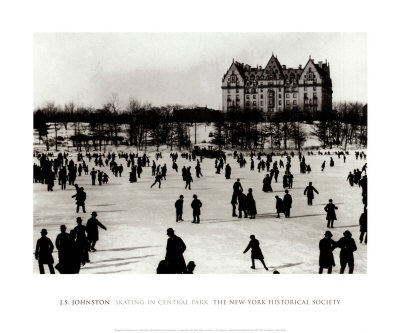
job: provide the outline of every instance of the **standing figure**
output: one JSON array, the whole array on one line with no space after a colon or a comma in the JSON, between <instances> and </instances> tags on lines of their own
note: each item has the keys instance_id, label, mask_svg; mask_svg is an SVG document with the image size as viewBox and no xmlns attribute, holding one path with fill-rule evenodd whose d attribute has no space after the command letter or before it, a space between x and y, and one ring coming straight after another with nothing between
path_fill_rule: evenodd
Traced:
<instances>
[{"instance_id":1,"label":"standing figure","mask_svg":"<svg viewBox=\"0 0 400 333\"><path fill-rule=\"evenodd\" d=\"M348 177L347 176L347 180L349 181L350 186L353 186L354 184L354 176L350 170Z\"/></svg>"},{"instance_id":2,"label":"standing figure","mask_svg":"<svg viewBox=\"0 0 400 333\"><path fill-rule=\"evenodd\" d=\"M286 218L289 218L290 216L290 210L292 206L292 196L290 195L288 190L285 190L285 194L283 198L284 213Z\"/></svg>"},{"instance_id":3,"label":"standing figure","mask_svg":"<svg viewBox=\"0 0 400 333\"><path fill-rule=\"evenodd\" d=\"M365 206L364 211L359 218L360 232L360 243L363 243L364 237L365 234L365 244L367 244L367 209Z\"/></svg>"},{"instance_id":4,"label":"standing figure","mask_svg":"<svg viewBox=\"0 0 400 333\"><path fill-rule=\"evenodd\" d=\"M333 255L333 251L335 247L335 243L332 239L333 234L329 231L326 231L324 235L325 237L319 241L319 247L320 252L319 259L319 274L323 274L323 269L326 268L328 269L328 274L332 274L332 269L335 265L334 257Z\"/></svg>"},{"instance_id":5,"label":"standing figure","mask_svg":"<svg viewBox=\"0 0 400 333\"><path fill-rule=\"evenodd\" d=\"M256 259L260 260L266 270L268 270L268 269L264 261L264 257L261 250L259 245L259 241L256 239L254 235L251 235L250 238L251 239L248 245L244 251L243 253L245 254L250 248L251 250L251 260L252 264L251 269L255 269L255 259Z\"/></svg>"},{"instance_id":6,"label":"standing figure","mask_svg":"<svg viewBox=\"0 0 400 333\"><path fill-rule=\"evenodd\" d=\"M353 254L357 249L357 247L350 231L346 230L343 234L344 236L337 242L335 247L337 247L341 248L340 255L340 263L341 267L340 270L340 274L343 274L347 264L348 264L349 268L349 274L352 274L354 269L354 258Z\"/></svg>"},{"instance_id":7,"label":"standing figure","mask_svg":"<svg viewBox=\"0 0 400 333\"><path fill-rule=\"evenodd\" d=\"M92 185L95 185L96 177L96 172L94 168L93 167L91 172L90 172L92 183Z\"/></svg>"},{"instance_id":8,"label":"standing figure","mask_svg":"<svg viewBox=\"0 0 400 333\"><path fill-rule=\"evenodd\" d=\"M38 260L40 274L45 274L44 267L43 265L47 264L49 268L50 274L55 274L54 268L53 266L54 260L52 254L54 247L53 243L52 242L46 235L47 235L47 230L42 228L41 233L41 238L38 239L36 244L35 255L35 259Z\"/></svg>"},{"instance_id":9,"label":"standing figure","mask_svg":"<svg viewBox=\"0 0 400 333\"><path fill-rule=\"evenodd\" d=\"M62 274L67 274L69 271L70 261L69 263L70 241L70 236L66 231L66 226L61 224L60 229L61 233L57 235L55 243L55 245L58 251L58 255L59 261L57 265L56 264L56 269Z\"/></svg>"},{"instance_id":10,"label":"standing figure","mask_svg":"<svg viewBox=\"0 0 400 333\"><path fill-rule=\"evenodd\" d=\"M189 169L190 168L186 169L186 173L185 182L186 182L185 189L189 188L190 191L191 189L191 182L193 182L193 179Z\"/></svg>"},{"instance_id":11,"label":"standing figure","mask_svg":"<svg viewBox=\"0 0 400 333\"><path fill-rule=\"evenodd\" d=\"M238 202L239 219L243 217L242 212L244 213L244 217L247 218L247 197L242 191L240 188L239 193L237 196Z\"/></svg>"},{"instance_id":12,"label":"standing figure","mask_svg":"<svg viewBox=\"0 0 400 333\"><path fill-rule=\"evenodd\" d=\"M334 165L334 161L332 157L330 157L330 167L333 167Z\"/></svg>"},{"instance_id":13,"label":"standing figure","mask_svg":"<svg viewBox=\"0 0 400 333\"><path fill-rule=\"evenodd\" d=\"M275 196L276 200L276 204L277 218L280 218L280 213L284 213L284 207L283 200L277 195Z\"/></svg>"},{"instance_id":14,"label":"standing figure","mask_svg":"<svg viewBox=\"0 0 400 333\"><path fill-rule=\"evenodd\" d=\"M333 221L337 219L336 216L335 210L336 210L339 208L332 203L332 199L329 199L329 203L324 207L325 212L327 213L326 218L327 222L328 220L327 227L328 228L333 228Z\"/></svg>"},{"instance_id":15,"label":"standing figure","mask_svg":"<svg viewBox=\"0 0 400 333\"><path fill-rule=\"evenodd\" d=\"M73 230L76 235L75 246L76 244L76 252L79 258L81 263L83 266L87 263L90 262L89 257L88 249L88 245L86 233L86 228L82 223L82 218L78 216L76 220L77 224L77 225Z\"/></svg>"},{"instance_id":16,"label":"standing figure","mask_svg":"<svg viewBox=\"0 0 400 333\"><path fill-rule=\"evenodd\" d=\"M83 213L86 213L85 209L86 193L83 187L80 187L78 191L78 187L77 189L77 193L71 197L74 198L75 196L76 204L76 212L79 213L79 207L83 207L82 208Z\"/></svg>"},{"instance_id":17,"label":"standing figure","mask_svg":"<svg viewBox=\"0 0 400 333\"><path fill-rule=\"evenodd\" d=\"M192 223L196 223L199 224L200 222L200 208L202 207L202 203L198 198L197 200L197 195L193 195L193 199L194 198L191 204L192 210L193 208L193 219Z\"/></svg>"},{"instance_id":18,"label":"standing figure","mask_svg":"<svg viewBox=\"0 0 400 333\"><path fill-rule=\"evenodd\" d=\"M312 182L309 182L309 185L305 188L304 193L304 195L307 195L307 201L308 205L312 205L312 202L314 197L314 193L315 191L318 195L320 193L312 186Z\"/></svg>"},{"instance_id":19,"label":"standing figure","mask_svg":"<svg viewBox=\"0 0 400 333\"><path fill-rule=\"evenodd\" d=\"M230 179L231 173L231 168L229 164L228 163L225 167L225 177L226 179Z\"/></svg>"},{"instance_id":20,"label":"standing figure","mask_svg":"<svg viewBox=\"0 0 400 333\"><path fill-rule=\"evenodd\" d=\"M186 264L184 259L183 254L186 249L186 245L180 237L176 236L174 230L171 228L167 228L167 236L169 237L167 243L165 260L169 271L174 274L183 274L186 270Z\"/></svg>"},{"instance_id":21,"label":"standing figure","mask_svg":"<svg viewBox=\"0 0 400 333\"><path fill-rule=\"evenodd\" d=\"M237 196L233 193L231 201L232 209L232 217L236 217L237 216L236 211L237 200Z\"/></svg>"},{"instance_id":22,"label":"standing figure","mask_svg":"<svg viewBox=\"0 0 400 333\"><path fill-rule=\"evenodd\" d=\"M323 172L325 168L326 161L324 161L321 166L321 171Z\"/></svg>"},{"instance_id":23,"label":"standing figure","mask_svg":"<svg viewBox=\"0 0 400 333\"><path fill-rule=\"evenodd\" d=\"M265 178L263 180L263 191L266 192L271 192L273 191L271 185L271 179L269 174L266 174Z\"/></svg>"},{"instance_id":24,"label":"standing figure","mask_svg":"<svg viewBox=\"0 0 400 333\"><path fill-rule=\"evenodd\" d=\"M183 200L184 196L182 195L180 195L178 200L175 202L176 214L176 222L183 221L184 221L182 217L183 213Z\"/></svg>"},{"instance_id":25,"label":"standing figure","mask_svg":"<svg viewBox=\"0 0 400 333\"><path fill-rule=\"evenodd\" d=\"M91 213L91 218L87 221L86 228L88 243L88 250L93 252L96 251L95 247L96 243L99 239L99 232L98 227L102 228L103 230L107 230L107 229L102 223L97 220L97 215L96 211Z\"/></svg>"},{"instance_id":26,"label":"standing figure","mask_svg":"<svg viewBox=\"0 0 400 333\"><path fill-rule=\"evenodd\" d=\"M253 197L252 190L253 189L249 188L247 196L247 203L246 201L248 214L250 217L250 219L255 219L255 215L257 214L256 205L256 203Z\"/></svg>"}]
</instances>

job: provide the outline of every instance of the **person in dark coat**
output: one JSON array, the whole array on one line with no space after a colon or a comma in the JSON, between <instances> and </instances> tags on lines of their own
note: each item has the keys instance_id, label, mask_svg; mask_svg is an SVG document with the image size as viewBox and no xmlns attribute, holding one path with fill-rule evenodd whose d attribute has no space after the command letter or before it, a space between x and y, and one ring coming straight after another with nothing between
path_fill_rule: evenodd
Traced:
<instances>
[{"instance_id":1,"label":"person in dark coat","mask_svg":"<svg viewBox=\"0 0 400 333\"><path fill-rule=\"evenodd\" d=\"M288 172L285 172L284 176L283 174L283 179L282 184L284 189L289 187L289 181L288 183L289 178L288 176Z\"/></svg>"},{"instance_id":2,"label":"person in dark coat","mask_svg":"<svg viewBox=\"0 0 400 333\"><path fill-rule=\"evenodd\" d=\"M54 246L52 242L46 235L47 235L47 230L42 228L41 233L41 238L38 239L36 244L35 255L35 259L38 260L40 274L45 274L44 267L43 265L47 264L49 268L50 274L55 274L54 267L53 268L54 260L52 255L53 249L54 251Z\"/></svg>"},{"instance_id":3,"label":"person in dark coat","mask_svg":"<svg viewBox=\"0 0 400 333\"><path fill-rule=\"evenodd\" d=\"M180 237L176 236L174 231L172 228L168 228L167 231L168 238L166 250L166 254L165 259L169 267L169 271L174 274L183 274L186 270L186 264L183 255L186 249L186 245Z\"/></svg>"},{"instance_id":4,"label":"person in dark coat","mask_svg":"<svg viewBox=\"0 0 400 333\"><path fill-rule=\"evenodd\" d=\"M66 226L61 224L60 229L61 233L57 235L55 243L55 245L58 251L58 255L59 261L55 268L62 274L67 274L69 269L69 261L70 241L70 237L68 233L66 231Z\"/></svg>"},{"instance_id":5,"label":"person in dark coat","mask_svg":"<svg viewBox=\"0 0 400 333\"><path fill-rule=\"evenodd\" d=\"M244 251L243 250L244 255L250 248L251 250L251 260L252 264L251 269L255 269L255 259L256 259L260 260L266 270L268 270L268 268L265 263L264 261L264 257L261 250L259 245L259 241L256 239L254 235L251 235L250 238L251 239L248 245Z\"/></svg>"},{"instance_id":6,"label":"person in dark coat","mask_svg":"<svg viewBox=\"0 0 400 333\"><path fill-rule=\"evenodd\" d=\"M269 174L267 174L263 180L263 191L266 192L271 192L273 191L271 185L271 180L273 179L271 179Z\"/></svg>"},{"instance_id":7,"label":"person in dark coat","mask_svg":"<svg viewBox=\"0 0 400 333\"><path fill-rule=\"evenodd\" d=\"M344 236L336 243L335 247L339 247L341 249L340 254L340 263L341 267L340 270L340 274L343 274L347 264L348 264L349 268L349 274L352 274L354 269L354 258L353 254L357 249L356 243L355 242L350 231L346 230L343 234Z\"/></svg>"},{"instance_id":8,"label":"person in dark coat","mask_svg":"<svg viewBox=\"0 0 400 333\"><path fill-rule=\"evenodd\" d=\"M347 180L349 181L350 186L353 186L354 184L354 176L350 170L348 177L347 176Z\"/></svg>"},{"instance_id":9,"label":"person in dark coat","mask_svg":"<svg viewBox=\"0 0 400 333\"><path fill-rule=\"evenodd\" d=\"M228 163L225 167L225 177L226 179L230 179L231 173L231 168L229 164Z\"/></svg>"},{"instance_id":10,"label":"person in dark coat","mask_svg":"<svg viewBox=\"0 0 400 333\"><path fill-rule=\"evenodd\" d=\"M96 243L99 239L99 232L98 227L102 228L103 230L107 230L107 229L101 222L96 219L97 215L96 211L91 213L91 218L87 221L86 228L88 243L88 250L93 252L96 251L95 247Z\"/></svg>"},{"instance_id":11,"label":"person in dark coat","mask_svg":"<svg viewBox=\"0 0 400 333\"><path fill-rule=\"evenodd\" d=\"M330 167L333 167L334 165L334 161L332 157L330 157Z\"/></svg>"},{"instance_id":12,"label":"person in dark coat","mask_svg":"<svg viewBox=\"0 0 400 333\"><path fill-rule=\"evenodd\" d=\"M284 207L283 200L277 195L275 196L276 200L276 204L277 218L280 218L280 213L284 213Z\"/></svg>"},{"instance_id":13,"label":"person in dark coat","mask_svg":"<svg viewBox=\"0 0 400 333\"><path fill-rule=\"evenodd\" d=\"M189 261L188 265L187 263L187 268L185 272L183 273L186 274L193 274L193 272L196 266L194 262L195 261Z\"/></svg>"},{"instance_id":14,"label":"person in dark coat","mask_svg":"<svg viewBox=\"0 0 400 333\"><path fill-rule=\"evenodd\" d=\"M285 194L283 198L284 213L286 218L289 218L290 216L290 210L292 206L292 196L290 195L288 190L285 190Z\"/></svg>"},{"instance_id":15,"label":"person in dark coat","mask_svg":"<svg viewBox=\"0 0 400 333\"><path fill-rule=\"evenodd\" d=\"M92 185L95 185L96 177L96 172L94 168L93 168L91 172L90 172L92 183Z\"/></svg>"},{"instance_id":16,"label":"person in dark coat","mask_svg":"<svg viewBox=\"0 0 400 333\"><path fill-rule=\"evenodd\" d=\"M193 179L191 174L189 170L190 169L187 169L186 174L185 180L186 184L185 185L185 189L189 188L190 191L191 189L191 182L193 182Z\"/></svg>"},{"instance_id":17,"label":"person in dark coat","mask_svg":"<svg viewBox=\"0 0 400 333\"><path fill-rule=\"evenodd\" d=\"M175 202L176 214L176 222L183 221L184 221L182 217L183 211L183 200L184 196L182 195L180 195L178 200Z\"/></svg>"},{"instance_id":18,"label":"person in dark coat","mask_svg":"<svg viewBox=\"0 0 400 333\"><path fill-rule=\"evenodd\" d=\"M129 180L131 183L136 182L137 182L137 166L135 165L133 165L131 169L131 172L129 174Z\"/></svg>"},{"instance_id":19,"label":"person in dark coat","mask_svg":"<svg viewBox=\"0 0 400 333\"><path fill-rule=\"evenodd\" d=\"M154 182L151 186L151 188L157 183L159 184L159 188L161 188L161 182L162 174L159 172L158 172L155 177L155 181Z\"/></svg>"},{"instance_id":20,"label":"person in dark coat","mask_svg":"<svg viewBox=\"0 0 400 333\"><path fill-rule=\"evenodd\" d=\"M237 196L233 193L231 201L232 209L232 217L236 217L237 216L236 211L237 200Z\"/></svg>"},{"instance_id":21,"label":"person in dark coat","mask_svg":"<svg viewBox=\"0 0 400 333\"><path fill-rule=\"evenodd\" d=\"M86 193L83 187L80 187L76 194L71 197L74 198L75 196L76 204L76 212L79 213L79 207L83 207L82 208L83 213L86 213L85 209Z\"/></svg>"},{"instance_id":22,"label":"person in dark coat","mask_svg":"<svg viewBox=\"0 0 400 333\"><path fill-rule=\"evenodd\" d=\"M82 223L82 218L78 216L76 220L77 224L77 225L73 230L76 235L76 241L75 239L76 248L76 252L77 252L80 259L80 261L83 266L87 263L90 262L89 258L88 247L88 243L86 233L86 228Z\"/></svg>"},{"instance_id":23,"label":"person in dark coat","mask_svg":"<svg viewBox=\"0 0 400 333\"><path fill-rule=\"evenodd\" d=\"M363 243L363 239L366 245L367 243L367 209L365 206L364 211L359 218L360 232L360 238L359 236L360 243ZM364 238L364 234L365 236L365 241Z\"/></svg>"},{"instance_id":24,"label":"person in dark coat","mask_svg":"<svg viewBox=\"0 0 400 333\"><path fill-rule=\"evenodd\" d=\"M304 195L307 195L307 201L308 205L312 205L312 202L314 197L314 193L315 191L318 195L320 193L312 186L312 182L309 182L309 185L305 188L304 193Z\"/></svg>"},{"instance_id":25,"label":"person in dark coat","mask_svg":"<svg viewBox=\"0 0 400 333\"><path fill-rule=\"evenodd\" d=\"M239 193L243 192L243 190L242 186L240 182L240 181L239 177L235 183L234 182L233 188L233 192L236 197L240 194Z\"/></svg>"},{"instance_id":26,"label":"person in dark coat","mask_svg":"<svg viewBox=\"0 0 400 333\"><path fill-rule=\"evenodd\" d=\"M333 204L332 199L329 199L329 203L324 207L325 212L327 213L326 217L327 223L327 228L333 228L333 221L337 219L336 216L335 210L336 210L339 208Z\"/></svg>"},{"instance_id":27,"label":"person in dark coat","mask_svg":"<svg viewBox=\"0 0 400 333\"><path fill-rule=\"evenodd\" d=\"M321 166L321 171L323 172L325 168L326 161L324 161Z\"/></svg>"},{"instance_id":28,"label":"person in dark coat","mask_svg":"<svg viewBox=\"0 0 400 333\"><path fill-rule=\"evenodd\" d=\"M247 203L246 201L248 214L250 217L250 219L255 219L255 215L257 214L256 205L256 203L253 197L252 190L253 189L249 188L247 196Z\"/></svg>"},{"instance_id":29,"label":"person in dark coat","mask_svg":"<svg viewBox=\"0 0 400 333\"><path fill-rule=\"evenodd\" d=\"M238 218L242 218L243 217L242 212L244 213L244 217L246 218L248 217L247 212L247 196L241 191L243 190L239 190L239 194L237 195L238 203L238 208L239 214Z\"/></svg>"},{"instance_id":30,"label":"person in dark coat","mask_svg":"<svg viewBox=\"0 0 400 333\"><path fill-rule=\"evenodd\" d=\"M193 208L193 219L192 223L196 223L199 224L200 222L200 208L202 207L202 203L198 198L197 200L197 195L193 195L193 199L194 198L191 204L192 210Z\"/></svg>"},{"instance_id":31,"label":"person in dark coat","mask_svg":"<svg viewBox=\"0 0 400 333\"><path fill-rule=\"evenodd\" d=\"M320 254L319 257L319 274L323 274L323 269L328 269L328 274L332 274L332 269L335 265L334 257L333 255L333 251L335 247L335 243L332 239L333 234L329 231L326 231L324 235L326 236L324 238L320 240L319 245Z\"/></svg>"}]
</instances>

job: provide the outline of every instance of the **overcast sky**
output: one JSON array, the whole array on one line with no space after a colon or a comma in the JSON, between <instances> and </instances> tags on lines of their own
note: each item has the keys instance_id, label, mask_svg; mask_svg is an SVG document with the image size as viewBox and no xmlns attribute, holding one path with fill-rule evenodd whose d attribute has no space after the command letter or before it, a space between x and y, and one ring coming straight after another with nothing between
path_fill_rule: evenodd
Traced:
<instances>
[{"instance_id":1,"label":"overcast sky","mask_svg":"<svg viewBox=\"0 0 400 333\"><path fill-rule=\"evenodd\" d=\"M354 101L367 102L367 35L363 33L36 33L34 37L34 104L35 108L49 101L62 105L70 101L83 106L101 107L114 92L118 95L122 108L132 96L142 102L150 102L154 105L171 104L197 105L220 109L221 105L221 78L234 59L254 66L259 65L264 67L273 53L277 55L281 64L296 68L300 64L305 65L310 55L316 62L328 60L330 64L334 101Z\"/></svg>"}]
</instances>

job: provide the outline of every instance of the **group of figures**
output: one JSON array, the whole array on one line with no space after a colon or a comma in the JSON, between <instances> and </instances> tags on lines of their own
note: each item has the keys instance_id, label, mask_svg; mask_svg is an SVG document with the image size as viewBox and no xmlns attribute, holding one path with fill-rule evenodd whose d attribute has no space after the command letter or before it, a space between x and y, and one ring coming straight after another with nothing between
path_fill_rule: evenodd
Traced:
<instances>
[{"instance_id":1,"label":"group of figures","mask_svg":"<svg viewBox=\"0 0 400 333\"><path fill-rule=\"evenodd\" d=\"M47 184L48 191L53 191L54 180L58 178L61 189L65 191L67 180L76 190L76 194L72 196L76 201L76 213L85 212L86 191L75 182L77 176L90 175L94 187L97 179L99 185L108 184L108 175L101 169L108 166L115 177L121 177L124 169L122 164L116 162L116 158L124 159L131 170L129 177L131 183L137 182L144 168L150 165L149 155L121 154L85 154L90 163L93 158L95 166L100 170L92 169L91 173L83 155L79 152L76 162L66 154L59 153L55 159L52 153L46 154L37 153L35 157L39 160L39 164L34 163L34 182ZM59 261L55 268L62 274L70 274L79 273L81 267L89 262L89 252L96 251L95 246L98 239L99 227L105 230L107 228L96 219L97 213L93 212L86 225L82 226L82 217L77 217L77 226L67 234L65 225L60 226L61 233L57 237L55 244L58 251ZM258 169L268 171L262 182L262 192L273 192L271 183L273 178L278 183L279 168L285 168L282 183L285 194L282 198L275 194L277 218L283 213L286 218L290 218L293 200L289 190L293 188L293 176L290 170L293 154L281 154L281 158L286 157L286 167L282 159L273 163L272 158L275 154L256 154L251 152L250 171L254 171L254 158L259 158ZM353 273L354 267L353 252L357 250L350 231L346 230L341 239L336 242L332 240L332 233L328 230L320 243L319 274L326 267L331 274L334 264L333 249L340 248L341 274L349 265L349 273ZM192 260L187 266L182 255L186 248L182 239L176 236L173 229L169 228L167 232L168 238L166 259L161 261L157 269L157 273L193 273L195 265ZM231 200L232 217L256 219L257 207L252 188L248 188L246 195L239 178L234 182ZM350 186L358 185L362 190L362 199L364 210L359 219L360 229L360 242L367 244L367 188L366 163L361 170L355 168L354 173L350 172L347 178ZM47 264L51 273L55 272L53 267L54 261L52 255L54 248L52 241L47 236L47 230L43 229L36 245L35 256L39 263L40 273L44 273L43 265ZM244 253L252 249L252 270L255 267L254 259L260 260L264 268L268 270L257 239L251 234L250 241ZM161 188L161 180L166 180L167 172L166 164L157 166L153 159L151 171L156 180L150 187L158 184ZM337 207L331 198L324 208L326 214L327 228L334 228ZM225 168L225 179L230 180L232 170L225 157L214 160L217 175ZM193 212L192 224L200 224L200 211L203 204L194 193L191 205ZM190 190L193 179L190 166L182 166L182 178L185 183L185 188ZM202 158L196 160L196 156L188 153L183 153L180 157L195 161L196 178L203 176L201 168ZM183 210L184 196L180 195L175 203L176 215L176 222L183 222ZM320 194L310 181L304 192L308 205L312 206L315 193ZM234 157L241 168L245 167L247 161L242 153L234 152ZM172 169L178 171L178 153L171 153ZM300 172L304 169L309 172L304 156L299 152ZM337 152L338 158L343 157L344 162L348 153ZM356 152L356 158L367 158L364 153ZM156 153L156 160L163 157L161 153ZM331 156L330 166L334 167L334 163ZM325 161L320 169L325 169ZM266 156L265 163L262 156Z\"/></svg>"}]
</instances>

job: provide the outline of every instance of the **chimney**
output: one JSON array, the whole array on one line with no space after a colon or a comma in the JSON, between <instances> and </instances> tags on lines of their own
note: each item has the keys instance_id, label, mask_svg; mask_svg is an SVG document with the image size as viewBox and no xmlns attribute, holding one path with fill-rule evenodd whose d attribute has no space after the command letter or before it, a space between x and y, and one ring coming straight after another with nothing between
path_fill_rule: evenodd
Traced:
<instances>
[{"instance_id":1,"label":"chimney","mask_svg":"<svg viewBox=\"0 0 400 333\"><path fill-rule=\"evenodd\" d=\"M319 67L322 68L322 61L319 61L318 64Z\"/></svg>"},{"instance_id":2,"label":"chimney","mask_svg":"<svg viewBox=\"0 0 400 333\"><path fill-rule=\"evenodd\" d=\"M282 65L282 67L285 71L286 69L286 65Z\"/></svg>"},{"instance_id":3,"label":"chimney","mask_svg":"<svg viewBox=\"0 0 400 333\"><path fill-rule=\"evenodd\" d=\"M302 65L300 64L298 67L298 69L302 69Z\"/></svg>"}]
</instances>

